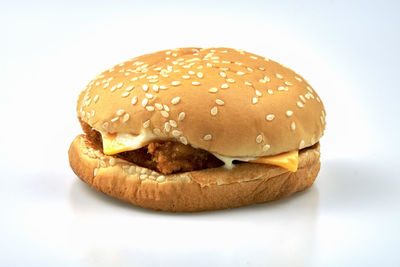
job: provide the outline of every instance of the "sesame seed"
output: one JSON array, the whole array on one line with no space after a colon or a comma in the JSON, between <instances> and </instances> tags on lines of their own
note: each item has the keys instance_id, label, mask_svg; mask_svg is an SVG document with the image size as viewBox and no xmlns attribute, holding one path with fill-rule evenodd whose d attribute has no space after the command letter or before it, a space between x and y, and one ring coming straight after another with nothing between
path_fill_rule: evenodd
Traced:
<instances>
[{"instance_id":1,"label":"sesame seed","mask_svg":"<svg viewBox=\"0 0 400 267\"><path fill-rule=\"evenodd\" d=\"M94 99L93 97L93 102L97 103L96 102L98 101L99 97L98 95L95 95Z\"/></svg>"},{"instance_id":2,"label":"sesame seed","mask_svg":"<svg viewBox=\"0 0 400 267\"><path fill-rule=\"evenodd\" d=\"M164 128L166 132L170 132L171 128L171 124L170 126L169 122L165 122L164 124Z\"/></svg>"},{"instance_id":3,"label":"sesame seed","mask_svg":"<svg viewBox=\"0 0 400 267\"><path fill-rule=\"evenodd\" d=\"M146 106L146 110L151 112L152 111L156 110L155 109L154 106Z\"/></svg>"},{"instance_id":4,"label":"sesame seed","mask_svg":"<svg viewBox=\"0 0 400 267\"><path fill-rule=\"evenodd\" d=\"M306 100L303 95L299 95L299 97L305 104L306 102Z\"/></svg>"},{"instance_id":5,"label":"sesame seed","mask_svg":"<svg viewBox=\"0 0 400 267\"><path fill-rule=\"evenodd\" d=\"M261 134L256 137L256 141L257 143L261 143L263 139L262 135Z\"/></svg>"},{"instance_id":6,"label":"sesame seed","mask_svg":"<svg viewBox=\"0 0 400 267\"><path fill-rule=\"evenodd\" d=\"M185 145L189 144L188 143L187 139L185 138L187 137L182 136L178 139Z\"/></svg>"},{"instance_id":7,"label":"sesame seed","mask_svg":"<svg viewBox=\"0 0 400 267\"><path fill-rule=\"evenodd\" d=\"M125 122L129 120L130 116L127 112L126 115L125 113L122 119L123 122Z\"/></svg>"},{"instance_id":8,"label":"sesame seed","mask_svg":"<svg viewBox=\"0 0 400 267\"><path fill-rule=\"evenodd\" d=\"M162 104L158 103L156 103L154 104L156 109L158 110L162 110L163 108Z\"/></svg>"},{"instance_id":9,"label":"sesame seed","mask_svg":"<svg viewBox=\"0 0 400 267\"><path fill-rule=\"evenodd\" d=\"M299 145L299 149L301 149L305 147L305 141L303 140L301 140Z\"/></svg>"},{"instance_id":10,"label":"sesame seed","mask_svg":"<svg viewBox=\"0 0 400 267\"><path fill-rule=\"evenodd\" d=\"M169 124L173 127L176 128L177 126L177 122L173 120L169 120Z\"/></svg>"},{"instance_id":11,"label":"sesame seed","mask_svg":"<svg viewBox=\"0 0 400 267\"><path fill-rule=\"evenodd\" d=\"M182 121L185 117L186 116L185 112L180 112L178 116L178 121Z\"/></svg>"},{"instance_id":12,"label":"sesame seed","mask_svg":"<svg viewBox=\"0 0 400 267\"><path fill-rule=\"evenodd\" d=\"M121 84L120 82L117 86L118 89L122 87L123 85L122 81Z\"/></svg>"},{"instance_id":13,"label":"sesame seed","mask_svg":"<svg viewBox=\"0 0 400 267\"><path fill-rule=\"evenodd\" d=\"M167 111L163 110L162 109L161 114L162 116L166 118L170 117L169 116L169 113Z\"/></svg>"},{"instance_id":14,"label":"sesame seed","mask_svg":"<svg viewBox=\"0 0 400 267\"><path fill-rule=\"evenodd\" d=\"M115 85L109 90L112 92L114 92L117 88Z\"/></svg>"},{"instance_id":15,"label":"sesame seed","mask_svg":"<svg viewBox=\"0 0 400 267\"><path fill-rule=\"evenodd\" d=\"M306 86L307 90L312 93L313 92L311 88L308 86Z\"/></svg>"},{"instance_id":16,"label":"sesame seed","mask_svg":"<svg viewBox=\"0 0 400 267\"><path fill-rule=\"evenodd\" d=\"M136 104L138 99L137 96L134 96L131 101L131 102L134 106Z\"/></svg>"},{"instance_id":17,"label":"sesame seed","mask_svg":"<svg viewBox=\"0 0 400 267\"><path fill-rule=\"evenodd\" d=\"M142 180L143 180L149 177L147 176L149 175L143 174L142 174L138 177Z\"/></svg>"},{"instance_id":18,"label":"sesame seed","mask_svg":"<svg viewBox=\"0 0 400 267\"><path fill-rule=\"evenodd\" d=\"M130 86L125 89L127 92L131 91L134 87L135 86L130 85L132 86Z\"/></svg>"},{"instance_id":19,"label":"sesame seed","mask_svg":"<svg viewBox=\"0 0 400 267\"><path fill-rule=\"evenodd\" d=\"M258 67L259 70L265 71L265 68L261 67Z\"/></svg>"},{"instance_id":20,"label":"sesame seed","mask_svg":"<svg viewBox=\"0 0 400 267\"><path fill-rule=\"evenodd\" d=\"M207 62L206 65L208 67L212 67L213 65L211 63Z\"/></svg>"},{"instance_id":21,"label":"sesame seed","mask_svg":"<svg viewBox=\"0 0 400 267\"><path fill-rule=\"evenodd\" d=\"M155 84L155 85L152 86L153 91L158 92L159 90L159 86Z\"/></svg>"},{"instance_id":22,"label":"sesame seed","mask_svg":"<svg viewBox=\"0 0 400 267\"><path fill-rule=\"evenodd\" d=\"M286 110L286 115L289 117L293 115L293 111L289 110L287 112Z\"/></svg>"},{"instance_id":23,"label":"sesame seed","mask_svg":"<svg viewBox=\"0 0 400 267\"><path fill-rule=\"evenodd\" d=\"M204 134L203 140L208 141L212 139L212 135L210 134L206 134L205 136Z\"/></svg>"},{"instance_id":24,"label":"sesame seed","mask_svg":"<svg viewBox=\"0 0 400 267\"><path fill-rule=\"evenodd\" d=\"M288 90L287 87L281 86L279 86L278 89L278 91L287 91Z\"/></svg>"},{"instance_id":25,"label":"sesame seed","mask_svg":"<svg viewBox=\"0 0 400 267\"><path fill-rule=\"evenodd\" d=\"M176 86L178 86L182 83L179 81L173 81L172 80L171 85Z\"/></svg>"},{"instance_id":26,"label":"sesame seed","mask_svg":"<svg viewBox=\"0 0 400 267\"><path fill-rule=\"evenodd\" d=\"M215 105L210 111L211 115L214 116L218 113L218 109Z\"/></svg>"},{"instance_id":27,"label":"sesame seed","mask_svg":"<svg viewBox=\"0 0 400 267\"><path fill-rule=\"evenodd\" d=\"M138 80L138 77L135 77L131 79L131 81L135 81Z\"/></svg>"},{"instance_id":28,"label":"sesame seed","mask_svg":"<svg viewBox=\"0 0 400 267\"><path fill-rule=\"evenodd\" d=\"M196 81L193 81L192 84L193 85L198 86L196 85L200 85L200 82Z\"/></svg>"},{"instance_id":29,"label":"sesame seed","mask_svg":"<svg viewBox=\"0 0 400 267\"><path fill-rule=\"evenodd\" d=\"M218 73L220 74L220 76L224 78L228 76L225 74L227 73L223 72Z\"/></svg>"},{"instance_id":30,"label":"sesame seed","mask_svg":"<svg viewBox=\"0 0 400 267\"><path fill-rule=\"evenodd\" d=\"M180 136L182 133L181 131L177 130L173 130L172 133L173 136L176 137Z\"/></svg>"},{"instance_id":31,"label":"sesame seed","mask_svg":"<svg viewBox=\"0 0 400 267\"><path fill-rule=\"evenodd\" d=\"M309 94L311 93L306 93L305 96L305 98L309 100L311 98Z\"/></svg>"},{"instance_id":32,"label":"sesame seed","mask_svg":"<svg viewBox=\"0 0 400 267\"><path fill-rule=\"evenodd\" d=\"M276 76L278 79L282 79L283 77L281 74L277 73L276 72Z\"/></svg>"},{"instance_id":33,"label":"sesame seed","mask_svg":"<svg viewBox=\"0 0 400 267\"><path fill-rule=\"evenodd\" d=\"M296 129L296 125L294 121L293 120L290 127L292 128L290 129L294 131Z\"/></svg>"},{"instance_id":34,"label":"sesame seed","mask_svg":"<svg viewBox=\"0 0 400 267\"><path fill-rule=\"evenodd\" d=\"M284 83L289 86L294 85L289 81L285 81Z\"/></svg>"},{"instance_id":35,"label":"sesame seed","mask_svg":"<svg viewBox=\"0 0 400 267\"><path fill-rule=\"evenodd\" d=\"M190 76L188 75L183 75L182 78L185 79L190 79Z\"/></svg>"},{"instance_id":36,"label":"sesame seed","mask_svg":"<svg viewBox=\"0 0 400 267\"><path fill-rule=\"evenodd\" d=\"M170 110L168 106L164 104L163 106L164 110L166 110L168 113Z\"/></svg>"},{"instance_id":37,"label":"sesame seed","mask_svg":"<svg viewBox=\"0 0 400 267\"><path fill-rule=\"evenodd\" d=\"M218 88L214 87L212 89L211 87L208 91L211 93L216 93L218 90Z\"/></svg>"},{"instance_id":38,"label":"sesame seed","mask_svg":"<svg viewBox=\"0 0 400 267\"><path fill-rule=\"evenodd\" d=\"M229 85L225 83L221 85L222 90L223 89L225 89L229 88Z\"/></svg>"},{"instance_id":39,"label":"sesame seed","mask_svg":"<svg viewBox=\"0 0 400 267\"><path fill-rule=\"evenodd\" d=\"M224 105L224 101L220 99L216 99L215 103L216 101L216 104L220 105Z\"/></svg>"},{"instance_id":40,"label":"sesame seed","mask_svg":"<svg viewBox=\"0 0 400 267\"><path fill-rule=\"evenodd\" d=\"M174 97L171 101L172 105L173 103L174 105L179 103L180 101L180 97Z\"/></svg>"},{"instance_id":41,"label":"sesame seed","mask_svg":"<svg viewBox=\"0 0 400 267\"><path fill-rule=\"evenodd\" d=\"M109 83L108 82L104 84L103 88L105 88L109 86Z\"/></svg>"},{"instance_id":42,"label":"sesame seed","mask_svg":"<svg viewBox=\"0 0 400 267\"><path fill-rule=\"evenodd\" d=\"M114 166L116 162L114 158L111 157L109 160L109 162L110 166Z\"/></svg>"},{"instance_id":43,"label":"sesame seed","mask_svg":"<svg viewBox=\"0 0 400 267\"><path fill-rule=\"evenodd\" d=\"M269 89L267 90L268 94L272 95L273 94L273 90L271 89Z\"/></svg>"},{"instance_id":44,"label":"sesame seed","mask_svg":"<svg viewBox=\"0 0 400 267\"><path fill-rule=\"evenodd\" d=\"M254 104L258 103L258 98L257 97L253 97L252 100L252 104Z\"/></svg>"},{"instance_id":45,"label":"sesame seed","mask_svg":"<svg viewBox=\"0 0 400 267\"><path fill-rule=\"evenodd\" d=\"M164 90L168 88L168 87L164 85L160 85L159 88L159 89Z\"/></svg>"},{"instance_id":46,"label":"sesame seed","mask_svg":"<svg viewBox=\"0 0 400 267\"><path fill-rule=\"evenodd\" d=\"M128 76L132 73L127 72L123 75Z\"/></svg>"},{"instance_id":47,"label":"sesame seed","mask_svg":"<svg viewBox=\"0 0 400 267\"><path fill-rule=\"evenodd\" d=\"M270 149L270 145L268 144L267 144L263 146L263 151L266 151Z\"/></svg>"},{"instance_id":48,"label":"sesame seed","mask_svg":"<svg viewBox=\"0 0 400 267\"><path fill-rule=\"evenodd\" d=\"M165 180L165 176L163 175L161 175L157 177L156 180L158 182L164 182Z\"/></svg>"},{"instance_id":49,"label":"sesame seed","mask_svg":"<svg viewBox=\"0 0 400 267\"><path fill-rule=\"evenodd\" d=\"M125 92L120 96L125 97L126 97L130 95L130 92Z\"/></svg>"},{"instance_id":50,"label":"sesame seed","mask_svg":"<svg viewBox=\"0 0 400 267\"><path fill-rule=\"evenodd\" d=\"M144 107L148 104L148 99L146 98L144 100L143 98L141 105L142 103L143 108Z\"/></svg>"},{"instance_id":51,"label":"sesame seed","mask_svg":"<svg viewBox=\"0 0 400 267\"><path fill-rule=\"evenodd\" d=\"M161 135L161 130L158 128L154 128L153 131L153 133L157 135Z\"/></svg>"},{"instance_id":52,"label":"sesame seed","mask_svg":"<svg viewBox=\"0 0 400 267\"><path fill-rule=\"evenodd\" d=\"M230 78L226 79L226 81L230 83L234 83L236 81L234 79Z\"/></svg>"},{"instance_id":53,"label":"sesame seed","mask_svg":"<svg viewBox=\"0 0 400 267\"><path fill-rule=\"evenodd\" d=\"M125 112L125 110L121 109L119 110L115 113L119 116L123 115Z\"/></svg>"},{"instance_id":54,"label":"sesame seed","mask_svg":"<svg viewBox=\"0 0 400 267\"><path fill-rule=\"evenodd\" d=\"M262 96L262 94L259 90L255 90L256 95L260 97Z\"/></svg>"},{"instance_id":55,"label":"sesame seed","mask_svg":"<svg viewBox=\"0 0 400 267\"><path fill-rule=\"evenodd\" d=\"M272 121L275 117L275 115L273 114L270 114L266 115L266 120L268 121Z\"/></svg>"},{"instance_id":56,"label":"sesame seed","mask_svg":"<svg viewBox=\"0 0 400 267\"><path fill-rule=\"evenodd\" d=\"M104 130L108 130L109 123L108 122L104 122L102 125L102 127Z\"/></svg>"},{"instance_id":57,"label":"sesame seed","mask_svg":"<svg viewBox=\"0 0 400 267\"><path fill-rule=\"evenodd\" d=\"M203 78L204 76L205 75L201 72L198 72L197 75L198 78Z\"/></svg>"},{"instance_id":58,"label":"sesame seed","mask_svg":"<svg viewBox=\"0 0 400 267\"><path fill-rule=\"evenodd\" d=\"M298 100L297 105L299 108L303 108L304 106L305 105L301 102L299 101Z\"/></svg>"},{"instance_id":59,"label":"sesame seed","mask_svg":"<svg viewBox=\"0 0 400 267\"><path fill-rule=\"evenodd\" d=\"M189 73L187 74L194 75L195 75L195 72L191 70L187 72Z\"/></svg>"},{"instance_id":60,"label":"sesame seed","mask_svg":"<svg viewBox=\"0 0 400 267\"><path fill-rule=\"evenodd\" d=\"M120 118L118 117L113 117L115 118L111 119L111 122L114 122L118 120Z\"/></svg>"},{"instance_id":61,"label":"sesame seed","mask_svg":"<svg viewBox=\"0 0 400 267\"><path fill-rule=\"evenodd\" d=\"M143 84L142 87L142 88L145 92L148 91L148 85L147 84Z\"/></svg>"},{"instance_id":62,"label":"sesame seed","mask_svg":"<svg viewBox=\"0 0 400 267\"><path fill-rule=\"evenodd\" d=\"M302 82L302 79L297 76L295 76L295 79L299 81L300 82Z\"/></svg>"},{"instance_id":63,"label":"sesame seed","mask_svg":"<svg viewBox=\"0 0 400 267\"><path fill-rule=\"evenodd\" d=\"M250 58L255 59L255 60L259 58L255 56L250 56Z\"/></svg>"},{"instance_id":64,"label":"sesame seed","mask_svg":"<svg viewBox=\"0 0 400 267\"><path fill-rule=\"evenodd\" d=\"M148 128L150 125L150 120L146 120L143 124L143 128Z\"/></svg>"},{"instance_id":65,"label":"sesame seed","mask_svg":"<svg viewBox=\"0 0 400 267\"><path fill-rule=\"evenodd\" d=\"M153 95L149 93L147 93L146 92L145 97L150 99L153 98Z\"/></svg>"},{"instance_id":66,"label":"sesame seed","mask_svg":"<svg viewBox=\"0 0 400 267\"><path fill-rule=\"evenodd\" d=\"M245 73L241 71L236 72L237 75L244 75Z\"/></svg>"},{"instance_id":67,"label":"sesame seed","mask_svg":"<svg viewBox=\"0 0 400 267\"><path fill-rule=\"evenodd\" d=\"M251 72L253 72L253 69L249 67L246 68Z\"/></svg>"},{"instance_id":68,"label":"sesame seed","mask_svg":"<svg viewBox=\"0 0 400 267\"><path fill-rule=\"evenodd\" d=\"M249 86L252 86L252 83L247 81L245 81L245 84Z\"/></svg>"}]
</instances>

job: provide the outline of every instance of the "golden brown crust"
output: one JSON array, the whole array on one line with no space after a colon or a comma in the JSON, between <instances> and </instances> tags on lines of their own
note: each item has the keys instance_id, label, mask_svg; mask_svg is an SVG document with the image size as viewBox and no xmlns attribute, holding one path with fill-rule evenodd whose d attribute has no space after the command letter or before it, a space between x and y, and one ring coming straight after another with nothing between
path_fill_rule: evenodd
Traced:
<instances>
[{"instance_id":1,"label":"golden brown crust","mask_svg":"<svg viewBox=\"0 0 400 267\"><path fill-rule=\"evenodd\" d=\"M321 100L305 79L293 71L274 61L244 51L227 48L181 48L157 52L132 59L103 72L91 81L79 97L77 108L78 117L96 129L103 132L139 134L144 128L157 139L174 139L186 144L225 156L236 157L256 157L277 154L313 145L321 138L325 127L325 111Z\"/></svg>"},{"instance_id":2,"label":"golden brown crust","mask_svg":"<svg viewBox=\"0 0 400 267\"><path fill-rule=\"evenodd\" d=\"M156 172L140 167L121 159L105 155L99 150L91 146L84 135L79 135L73 141L69 150L69 158L72 169L81 179L95 189L111 196L144 208L167 211L182 212L224 209L237 207L276 200L310 187L314 181L320 169L319 152L319 143L310 148L302 150L299 156L299 167L297 172L293 173L282 168L268 165L247 163L237 164L235 168L229 171L222 167L165 176Z\"/></svg>"}]
</instances>

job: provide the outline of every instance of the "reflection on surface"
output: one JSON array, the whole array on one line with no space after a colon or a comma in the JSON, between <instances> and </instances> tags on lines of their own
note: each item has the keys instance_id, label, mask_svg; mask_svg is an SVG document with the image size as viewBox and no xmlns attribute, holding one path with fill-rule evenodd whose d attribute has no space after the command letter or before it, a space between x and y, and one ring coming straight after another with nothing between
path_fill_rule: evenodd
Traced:
<instances>
[{"instance_id":1,"label":"reflection on surface","mask_svg":"<svg viewBox=\"0 0 400 267\"><path fill-rule=\"evenodd\" d=\"M318 215L319 191L315 185L309 189L278 201L227 210L193 213L170 213L153 211L133 206L105 195L94 190L77 178L71 186L69 198L71 206L81 224L88 220L86 232L83 227L81 233L73 233L77 239L81 239L83 235L88 237L89 243L86 247L85 261L93 264L119 262L129 264L139 264L154 265L161 264L160 258L169 259L168 264L183 264L180 258L194 257L198 263L192 266L200 266L206 264L210 258L214 259L214 263L223 263L230 262L234 267L239 259L242 263L251 262L251 258L264 259L272 264L277 264L283 259L287 264L295 265L299 262L308 263L312 257L315 239L315 226ZM101 228L101 239L96 235ZM247 255L240 254L243 250L247 251ZM248 246L253 248L249 253ZM107 247L107 253L103 252ZM202 255L208 255L204 259ZM158 256L154 257L155 252Z\"/></svg>"}]
</instances>

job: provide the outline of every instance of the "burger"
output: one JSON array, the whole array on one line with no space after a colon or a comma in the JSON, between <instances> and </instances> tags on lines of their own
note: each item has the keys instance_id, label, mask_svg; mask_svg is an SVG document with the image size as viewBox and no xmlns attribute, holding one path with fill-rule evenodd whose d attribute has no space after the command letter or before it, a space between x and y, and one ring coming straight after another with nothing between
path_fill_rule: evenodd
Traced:
<instances>
[{"instance_id":1,"label":"burger","mask_svg":"<svg viewBox=\"0 0 400 267\"><path fill-rule=\"evenodd\" d=\"M312 185L320 169L320 140L325 128L325 110L319 96L303 77L286 67L270 59L240 50L227 48L178 48L144 55L126 61L103 72L93 79L81 93L77 103L77 114L84 133L73 140L69 150L69 159L72 169L78 177L95 189L118 199L149 209L179 212L224 209L277 200L308 188Z\"/></svg>"}]
</instances>

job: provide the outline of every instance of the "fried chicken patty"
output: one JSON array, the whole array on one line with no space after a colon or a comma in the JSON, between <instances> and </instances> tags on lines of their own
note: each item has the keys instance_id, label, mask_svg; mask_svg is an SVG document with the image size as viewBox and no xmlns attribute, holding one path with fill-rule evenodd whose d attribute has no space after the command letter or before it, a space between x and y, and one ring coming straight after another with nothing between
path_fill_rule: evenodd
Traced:
<instances>
[{"instance_id":1,"label":"fried chicken patty","mask_svg":"<svg viewBox=\"0 0 400 267\"><path fill-rule=\"evenodd\" d=\"M171 141L155 141L139 149L115 154L118 157L140 166L160 172L164 174L168 174L180 172L186 172L208 168L215 168L223 165L223 162L221 161L212 154L204 150L194 148L189 145L185 145L179 142ZM81 121L82 128L86 135L88 140L97 148L102 150L102 139L101 134L86 123Z\"/></svg>"}]
</instances>

